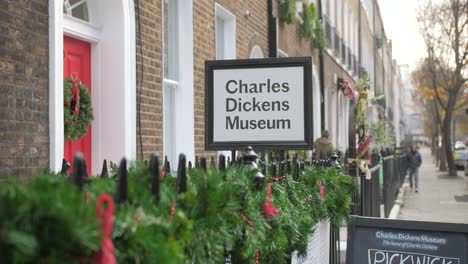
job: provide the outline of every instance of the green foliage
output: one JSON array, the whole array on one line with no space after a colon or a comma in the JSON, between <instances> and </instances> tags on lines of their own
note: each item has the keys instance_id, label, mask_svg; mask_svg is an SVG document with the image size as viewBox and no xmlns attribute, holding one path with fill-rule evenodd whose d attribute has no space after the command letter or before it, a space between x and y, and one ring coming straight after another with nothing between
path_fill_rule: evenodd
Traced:
<instances>
[{"instance_id":1,"label":"green foliage","mask_svg":"<svg viewBox=\"0 0 468 264\"><path fill-rule=\"evenodd\" d=\"M365 75L356 82L355 88L359 95L358 96L356 104L354 111L355 121L355 123L358 128L358 129L363 130L361 129L367 130L367 120L365 110L367 107L367 103L369 98L369 94L368 94L370 86L370 81L369 76ZM365 135L360 135L363 136Z\"/></svg>"},{"instance_id":2,"label":"green foliage","mask_svg":"<svg viewBox=\"0 0 468 264\"><path fill-rule=\"evenodd\" d=\"M294 22L295 21L296 11L296 0L280 0L279 13L280 17L280 21L286 23L290 24Z\"/></svg>"},{"instance_id":3,"label":"green foliage","mask_svg":"<svg viewBox=\"0 0 468 264\"><path fill-rule=\"evenodd\" d=\"M301 15L302 22L300 30L302 36L306 39L310 41L313 47L321 49L325 47L325 41L323 29L322 25L318 16L316 8L313 2L308 5L303 3L303 11Z\"/></svg>"},{"instance_id":4,"label":"green foliage","mask_svg":"<svg viewBox=\"0 0 468 264\"><path fill-rule=\"evenodd\" d=\"M296 250L302 255L306 254L308 238L317 222L329 219L335 227L349 218L351 199L355 186L354 181L341 171L330 168L309 168L301 172L297 182L290 176L278 181L267 179L272 185L272 203L280 211L277 216L265 217L262 207L266 201L267 193L266 188L258 190L253 183L255 172L241 167L231 167L222 172L212 168L206 171L195 169L188 171L187 192L176 195L175 177L168 175L161 178L160 201L158 205L150 191L151 176L149 168L140 163L130 166L128 176L128 202L116 206L113 236L116 259L120 263L223 263L225 249L232 250L235 263L250 263L258 256L261 263L281 263ZM0 249L7 248L10 254L8 263L35 263L44 258L60 261L63 257L71 256L91 258L100 247L99 230L94 210L97 198L104 193L115 196L116 177L104 178L93 177L85 187L86 194L79 192L65 177L54 175L40 175L27 184L8 183L0 186ZM325 197L321 197L318 180L322 181L326 193Z\"/></svg>"},{"instance_id":5,"label":"green foliage","mask_svg":"<svg viewBox=\"0 0 468 264\"><path fill-rule=\"evenodd\" d=\"M395 145L395 139L393 131L393 127L389 124L388 125L387 120L379 120L376 124L371 124L369 128L370 132L373 136L371 142L371 149L372 149L376 151L380 151L382 148L391 147Z\"/></svg>"},{"instance_id":6,"label":"green foliage","mask_svg":"<svg viewBox=\"0 0 468 264\"><path fill-rule=\"evenodd\" d=\"M79 110L76 114L72 112L71 107L73 106L72 99L72 93L73 81L69 78L64 79L64 134L65 138L73 141L84 136L87 133L88 127L93 119L93 114L91 98L89 91L81 81L78 81L78 87L80 91L79 100Z\"/></svg>"},{"instance_id":7,"label":"green foliage","mask_svg":"<svg viewBox=\"0 0 468 264\"><path fill-rule=\"evenodd\" d=\"M47 260L51 263L79 263L77 257L86 258L92 258L99 246L99 234L94 207L85 204L85 195L72 186L65 177L56 175L36 175L31 181L23 185L13 181L2 183L0 190L0 247L4 263L38 263L42 260Z\"/></svg>"},{"instance_id":8,"label":"green foliage","mask_svg":"<svg viewBox=\"0 0 468 264\"><path fill-rule=\"evenodd\" d=\"M302 23L301 28L301 33L304 38L309 39L313 39L313 30L314 26L313 24L314 20L316 17L316 12L314 15L315 8L308 8L307 4L303 3L303 10L301 14ZM309 6L314 7L313 3Z\"/></svg>"}]
</instances>

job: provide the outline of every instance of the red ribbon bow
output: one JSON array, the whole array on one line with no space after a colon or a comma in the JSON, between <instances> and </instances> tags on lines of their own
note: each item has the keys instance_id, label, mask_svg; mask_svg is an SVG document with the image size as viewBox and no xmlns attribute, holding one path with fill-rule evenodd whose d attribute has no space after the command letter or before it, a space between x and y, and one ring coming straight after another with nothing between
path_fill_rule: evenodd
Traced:
<instances>
[{"instance_id":1,"label":"red ribbon bow","mask_svg":"<svg viewBox=\"0 0 468 264\"><path fill-rule=\"evenodd\" d=\"M249 226L255 230L256 229L254 224L243 214L239 212L237 212L237 216L238 214Z\"/></svg>"},{"instance_id":2,"label":"red ribbon bow","mask_svg":"<svg viewBox=\"0 0 468 264\"><path fill-rule=\"evenodd\" d=\"M171 222L175 213L175 206L176 208L175 202L171 202L170 209L170 214L169 223Z\"/></svg>"},{"instance_id":3,"label":"red ribbon bow","mask_svg":"<svg viewBox=\"0 0 468 264\"><path fill-rule=\"evenodd\" d=\"M319 186L320 190L320 196L323 198L325 198L326 194L325 192L325 188L321 180L317 180L317 185Z\"/></svg>"},{"instance_id":4,"label":"red ribbon bow","mask_svg":"<svg viewBox=\"0 0 468 264\"><path fill-rule=\"evenodd\" d=\"M275 178L273 176L272 180L275 182L278 182L282 179L286 178L286 176L282 176Z\"/></svg>"},{"instance_id":5,"label":"red ribbon bow","mask_svg":"<svg viewBox=\"0 0 468 264\"><path fill-rule=\"evenodd\" d=\"M98 199L96 203L97 218L101 223L102 240L101 244L101 248L98 254L95 259L95 264L117 264L114 254L114 246L111 237L113 229L114 209L114 204L113 200L111 196L107 194L102 194ZM107 208L103 208L105 203L107 203Z\"/></svg>"},{"instance_id":6,"label":"red ribbon bow","mask_svg":"<svg viewBox=\"0 0 468 264\"><path fill-rule=\"evenodd\" d=\"M265 215L267 218L270 217L275 216L279 214L279 210L273 205L272 200L272 185L270 182L267 186L267 199L263 206L263 211Z\"/></svg>"},{"instance_id":7,"label":"red ribbon bow","mask_svg":"<svg viewBox=\"0 0 468 264\"><path fill-rule=\"evenodd\" d=\"M71 100L75 102L74 109L72 109L73 114L77 115L79 113L79 109L80 103L79 104L80 98L80 90L78 84L79 81L75 74L71 76L73 84L72 89L72 96Z\"/></svg>"}]
</instances>

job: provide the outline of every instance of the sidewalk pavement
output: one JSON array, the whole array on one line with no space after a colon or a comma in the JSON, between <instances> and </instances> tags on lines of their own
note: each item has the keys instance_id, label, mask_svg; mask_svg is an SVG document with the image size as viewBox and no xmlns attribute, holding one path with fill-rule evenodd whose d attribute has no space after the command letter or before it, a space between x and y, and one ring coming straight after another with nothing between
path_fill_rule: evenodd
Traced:
<instances>
[{"instance_id":1,"label":"sidewalk pavement","mask_svg":"<svg viewBox=\"0 0 468 264\"><path fill-rule=\"evenodd\" d=\"M466 180L463 171L458 171L458 177L449 177L447 172L440 172L434 164L429 148L421 148L420 151L422 157L423 163L419 171L419 193L411 192L408 186L398 219L407 220L415 220L439 222L462 223L468 223L468 192Z\"/></svg>"}]
</instances>

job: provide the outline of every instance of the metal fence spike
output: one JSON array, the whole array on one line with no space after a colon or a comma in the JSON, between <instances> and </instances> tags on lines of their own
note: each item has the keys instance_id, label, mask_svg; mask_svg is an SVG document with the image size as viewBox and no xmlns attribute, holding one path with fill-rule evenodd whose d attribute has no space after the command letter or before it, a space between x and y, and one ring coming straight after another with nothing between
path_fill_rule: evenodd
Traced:
<instances>
[{"instance_id":1,"label":"metal fence spike","mask_svg":"<svg viewBox=\"0 0 468 264\"><path fill-rule=\"evenodd\" d=\"M72 175L71 180L74 185L80 190L78 191L82 191L83 185L83 165L84 161L83 154L78 152L78 153L75 154L74 158Z\"/></svg>"},{"instance_id":2,"label":"metal fence spike","mask_svg":"<svg viewBox=\"0 0 468 264\"><path fill-rule=\"evenodd\" d=\"M156 205L158 205L160 201L160 174L159 163L159 159L158 155L152 153L151 157L151 161L150 165L151 171L152 180L151 185L151 193L153 194L155 201Z\"/></svg>"},{"instance_id":3,"label":"metal fence spike","mask_svg":"<svg viewBox=\"0 0 468 264\"><path fill-rule=\"evenodd\" d=\"M116 195L116 202L117 204L121 204L128 201L128 189L127 160L123 158L120 163L119 167L118 176L117 190Z\"/></svg>"},{"instance_id":4,"label":"metal fence spike","mask_svg":"<svg viewBox=\"0 0 468 264\"><path fill-rule=\"evenodd\" d=\"M179 162L178 166L176 187L177 189L177 194L185 193L187 190L187 184L186 165L186 158L185 154L180 154L179 157Z\"/></svg>"}]
</instances>

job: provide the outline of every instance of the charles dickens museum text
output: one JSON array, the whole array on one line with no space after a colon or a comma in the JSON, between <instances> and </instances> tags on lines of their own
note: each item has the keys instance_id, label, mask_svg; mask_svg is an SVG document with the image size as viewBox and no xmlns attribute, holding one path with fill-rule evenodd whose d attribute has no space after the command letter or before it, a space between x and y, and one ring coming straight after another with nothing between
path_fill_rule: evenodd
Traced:
<instances>
[{"instance_id":1,"label":"charles dickens museum text","mask_svg":"<svg viewBox=\"0 0 468 264\"><path fill-rule=\"evenodd\" d=\"M245 130L249 129L253 130L258 129L291 129L291 119L242 119L235 113L264 112L286 112L290 110L290 102L287 100L278 100L266 101L253 96L248 99L243 99L236 95L245 94L269 94L274 93L278 95L288 93L290 90L288 82L278 83L267 79L266 82L258 83L247 83L240 80L230 80L226 82L225 88L227 92L231 97L227 97L225 102L226 116L225 124L226 130Z\"/></svg>"}]
</instances>

